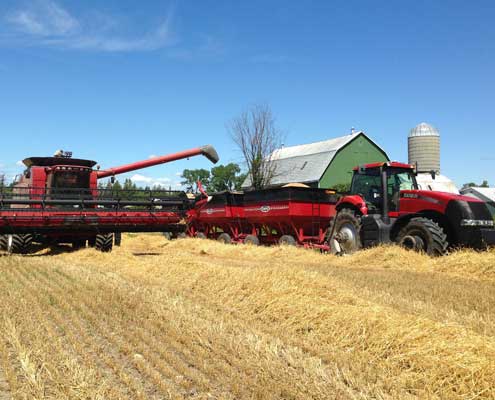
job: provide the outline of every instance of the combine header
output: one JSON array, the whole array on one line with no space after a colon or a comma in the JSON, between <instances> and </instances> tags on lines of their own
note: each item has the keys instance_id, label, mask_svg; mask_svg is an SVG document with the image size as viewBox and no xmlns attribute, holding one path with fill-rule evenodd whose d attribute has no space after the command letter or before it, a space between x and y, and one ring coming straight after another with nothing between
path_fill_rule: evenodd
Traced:
<instances>
[{"instance_id":1,"label":"combine header","mask_svg":"<svg viewBox=\"0 0 495 400\"><path fill-rule=\"evenodd\" d=\"M73 154L60 151L52 157L33 157L23 160L26 168L20 180L11 188L2 188L0 195L0 247L10 252L17 253L26 253L34 242L43 245L55 243L70 243L74 247L84 247L87 243L102 251L110 251L114 243L119 245L121 232L139 232L166 231L176 233L184 231L186 227L180 223L188 207L189 200L183 192L156 190L117 191L98 188L98 179L110 177L120 174L202 154L215 164L218 160L218 156L214 148L209 145L104 170L94 169L96 161L71 158Z\"/></svg>"}]
</instances>

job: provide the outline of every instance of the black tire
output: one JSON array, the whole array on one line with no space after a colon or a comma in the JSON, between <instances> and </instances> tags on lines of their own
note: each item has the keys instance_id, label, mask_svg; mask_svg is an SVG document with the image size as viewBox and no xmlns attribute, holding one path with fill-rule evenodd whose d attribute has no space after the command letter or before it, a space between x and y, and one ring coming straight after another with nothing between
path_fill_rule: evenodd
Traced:
<instances>
[{"instance_id":1,"label":"black tire","mask_svg":"<svg viewBox=\"0 0 495 400\"><path fill-rule=\"evenodd\" d=\"M362 246L360 237L361 223L360 218L352 209L344 208L338 212L333 223L333 236L329 239L330 249L332 253L341 255L344 254L351 254L359 250Z\"/></svg>"},{"instance_id":2,"label":"black tire","mask_svg":"<svg viewBox=\"0 0 495 400\"><path fill-rule=\"evenodd\" d=\"M166 240L172 240L173 236L171 232L163 232L163 236L164 236Z\"/></svg>"},{"instance_id":3,"label":"black tire","mask_svg":"<svg viewBox=\"0 0 495 400\"><path fill-rule=\"evenodd\" d=\"M231 238L229 234L227 233L223 233L219 235L217 239L220 242L226 244L230 244L231 242Z\"/></svg>"},{"instance_id":4,"label":"black tire","mask_svg":"<svg viewBox=\"0 0 495 400\"><path fill-rule=\"evenodd\" d=\"M405 248L418 251L422 251L431 256L440 256L446 254L449 243L448 244L447 236L442 227L432 220L425 217L415 217L410 220L399 232L395 241Z\"/></svg>"},{"instance_id":5,"label":"black tire","mask_svg":"<svg viewBox=\"0 0 495 400\"><path fill-rule=\"evenodd\" d=\"M181 232L177 234L177 239L183 239L188 237L188 236L185 232Z\"/></svg>"},{"instance_id":6,"label":"black tire","mask_svg":"<svg viewBox=\"0 0 495 400\"><path fill-rule=\"evenodd\" d=\"M4 252L7 248L7 235L0 235L0 250L4 250Z\"/></svg>"},{"instance_id":7,"label":"black tire","mask_svg":"<svg viewBox=\"0 0 495 400\"><path fill-rule=\"evenodd\" d=\"M207 237L205 233L201 232L197 232L195 236L197 238L202 239L206 239Z\"/></svg>"},{"instance_id":8,"label":"black tire","mask_svg":"<svg viewBox=\"0 0 495 400\"><path fill-rule=\"evenodd\" d=\"M15 234L11 235L7 235L7 244L6 249L8 253L15 254L25 254L29 252L29 249L33 240L33 235L29 234Z\"/></svg>"},{"instance_id":9,"label":"black tire","mask_svg":"<svg viewBox=\"0 0 495 400\"><path fill-rule=\"evenodd\" d=\"M122 237L122 233L120 232L115 232L114 235L114 245L117 246L121 246Z\"/></svg>"},{"instance_id":10,"label":"black tire","mask_svg":"<svg viewBox=\"0 0 495 400\"><path fill-rule=\"evenodd\" d=\"M294 237L290 235L284 235L280 237L278 243L280 244L278 245L295 246L297 243Z\"/></svg>"},{"instance_id":11,"label":"black tire","mask_svg":"<svg viewBox=\"0 0 495 400\"><path fill-rule=\"evenodd\" d=\"M96 249L102 252L109 252L112 250L113 246L113 242L114 238L112 233L108 234L100 234L96 235L95 244L95 249Z\"/></svg>"},{"instance_id":12,"label":"black tire","mask_svg":"<svg viewBox=\"0 0 495 400\"><path fill-rule=\"evenodd\" d=\"M253 235L247 235L242 243L250 245L257 246L260 244L259 238L257 236Z\"/></svg>"},{"instance_id":13,"label":"black tire","mask_svg":"<svg viewBox=\"0 0 495 400\"><path fill-rule=\"evenodd\" d=\"M72 241L72 248L74 249L78 249L85 248L86 246L86 240L84 239L77 239Z\"/></svg>"}]
</instances>

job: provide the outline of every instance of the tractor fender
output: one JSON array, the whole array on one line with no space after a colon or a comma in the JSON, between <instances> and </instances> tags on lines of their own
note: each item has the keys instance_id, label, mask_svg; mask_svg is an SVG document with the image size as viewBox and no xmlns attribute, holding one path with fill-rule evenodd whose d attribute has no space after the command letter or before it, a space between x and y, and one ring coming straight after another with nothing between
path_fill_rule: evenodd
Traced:
<instances>
[{"instance_id":1,"label":"tractor fender","mask_svg":"<svg viewBox=\"0 0 495 400\"><path fill-rule=\"evenodd\" d=\"M367 215L368 211L367 205L362 197L358 195L351 195L340 198L336 205L336 211L339 211L345 208L353 209L361 215Z\"/></svg>"},{"instance_id":2,"label":"tractor fender","mask_svg":"<svg viewBox=\"0 0 495 400\"><path fill-rule=\"evenodd\" d=\"M434 210L421 210L421 211L414 213L407 214L400 216L395 220L392 228L390 234L391 241L395 241L396 237L402 228L409 223L412 218L423 217L430 219L439 224L443 228L449 239L452 239L453 235L455 236L452 226L448 219L445 215L438 211Z\"/></svg>"}]
</instances>

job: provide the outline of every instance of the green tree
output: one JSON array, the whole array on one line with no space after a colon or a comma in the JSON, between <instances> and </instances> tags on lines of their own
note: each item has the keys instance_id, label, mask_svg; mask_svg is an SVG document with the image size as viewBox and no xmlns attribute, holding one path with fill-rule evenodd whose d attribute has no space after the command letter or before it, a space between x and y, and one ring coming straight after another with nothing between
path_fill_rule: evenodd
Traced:
<instances>
[{"instance_id":1,"label":"green tree","mask_svg":"<svg viewBox=\"0 0 495 400\"><path fill-rule=\"evenodd\" d=\"M464 184L463 187L464 188L475 187L479 187L488 188L489 186L489 184L487 180L482 180L484 181L480 184L479 185L474 182L469 182Z\"/></svg>"},{"instance_id":2,"label":"green tree","mask_svg":"<svg viewBox=\"0 0 495 400\"><path fill-rule=\"evenodd\" d=\"M208 189L213 192L216 192L228 190L230 191L235 190L239 190L242 184L246 177L246 174L241 174L241 170L238 164L230 163L226 165L220 165L211 169L211 177Z\"/></svg>"},{"instance_id":3,"label":"green tree","mask_svg":"<svg viewBox=\"0 0 495 400\"><path fill-rule=\"evenodd\" d=\"M181 176L184 180L180 183L188 188L186 190L197 193L199 191L198 188L197 182L200 181L205 189L208 188L210 181L210 171L203 169L185 169Z\"/></svg>"}]
</instances>

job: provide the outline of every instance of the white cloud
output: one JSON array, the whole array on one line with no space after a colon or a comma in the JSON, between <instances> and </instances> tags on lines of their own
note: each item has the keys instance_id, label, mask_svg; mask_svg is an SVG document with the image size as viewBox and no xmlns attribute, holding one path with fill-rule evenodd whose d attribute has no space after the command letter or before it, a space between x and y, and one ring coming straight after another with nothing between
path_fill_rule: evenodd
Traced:
<instances>
[{"instance_id":1,"label":"white cloud","mask_svg":"<svg viewBox=\"0 0 495 400\"><path fill-rule=\"evenodd\" d=\"M24 165L23 161L21 160L20 160L16 162L16 165L19 166L23 167Z\"/></svg>"},{"instance_id":2,"label":"white cloud","mask_svg":"<svg viewBox=\"0 0 495 400\"><path fill-rule=\"evenodd\" d=\"M134 182L140 184L144 184L148 186L155 186L159 185L161 186L168 185L171 183L171 179L167 177L157 178L155 178L148 176L140 174L134 174L130 179Z\"/></svg>"},{"instance_id":3,"label":"white cloud","mask_svg":"<svg viewBox=\"0 0 495 400\"><path fill-rule=\"evenodd\" d=\"M118 31L119 26L109 15L106 19L113 24L97 24L94 15L90 19L78 18L52 0L32 0L26 8L18 9L6 16L6 20L13 29L13 33L8 36L10 40L15 39L18 44L30 45L79 50L87 50L113 52L138 51L148 51L160 49L173 43L173 35L171 31L172 15L171 9L158 26L147 33L137 37L122 36ZM97 20L105 19L100 15Z\"/></svg>"}]
</instances>

